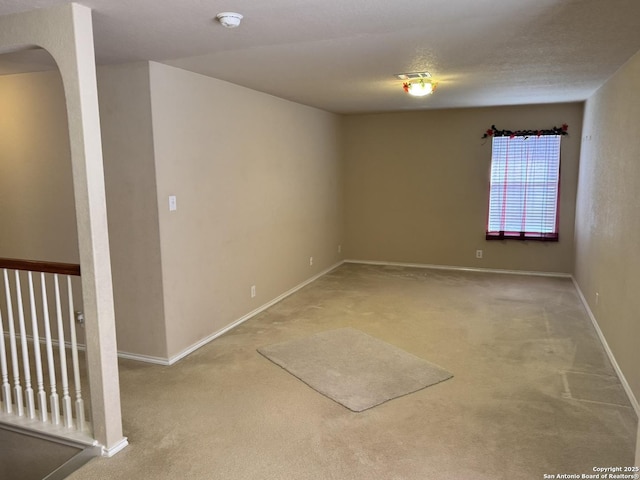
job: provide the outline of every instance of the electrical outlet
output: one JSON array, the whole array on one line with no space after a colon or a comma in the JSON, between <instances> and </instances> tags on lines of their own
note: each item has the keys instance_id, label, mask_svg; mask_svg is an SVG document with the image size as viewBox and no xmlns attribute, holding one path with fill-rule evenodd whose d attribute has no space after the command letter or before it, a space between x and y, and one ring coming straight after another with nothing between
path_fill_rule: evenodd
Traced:
<instances>
[{"instance_id":1,"label":"electrical outlet","mask_svg":"<svg viewBox=\"0 0 640 480\"><path fill-rule=\"evenodd\" d=\"M477 259L482 259L483 257L483 250L479 249L477 251L476 249L476 254L475 254Z\"/></svg>"},{"instance_id":2,"label":"electrical outlet","mask_svg":"<svg viewBox=\"0 0 640 480\"><path fill-rule=\"evenodd\" d=\"M338 253L341 253L342 246L340 245L338 245Z\"/></svg>"},{"instance_id":3,"label":"electrical outlet","mask_svg":"<svg viewBox=\"0 0 640 480\"><path fill-rule=\"evenodd\" d=\"M312 266L313 264L313 257L310 257L309 260L309 265Z\"/></svg>"},{"instance_id":4,"label":"electrical outlet","mask_svg":"<svg viewBox=\"0 0 640 480\"><path fill-rule=\"evenodd\" d=\"M169 195L169 211L176 211L177 209L177 200L175 195L171 195L170 197Z\"/></svg>"},{"instance_id":5,"label":"electrical outlet","mask_svg":"<svg viewBox=\"0 0 640 480\"><path fill-rule=\"evenodd\" d=\"M254 284L252 287L251 285L250 294L251 298L255 298L256 296L256 287Z\"/></svg>"}]
</instances>

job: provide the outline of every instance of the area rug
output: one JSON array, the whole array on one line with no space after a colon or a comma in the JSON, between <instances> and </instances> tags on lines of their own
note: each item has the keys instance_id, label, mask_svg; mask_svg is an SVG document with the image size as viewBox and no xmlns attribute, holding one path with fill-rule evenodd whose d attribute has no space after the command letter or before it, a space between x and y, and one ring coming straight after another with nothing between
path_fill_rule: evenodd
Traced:
<instances>
[{"instance_id":1,"label":"area rug","mask_svg":"<svg viewBox=\"0 0 640 480\"><path fill-rule=\"evenodd\" d=\"M452 374L438 366L428 362L394 346L352 328L343 328L319 333L306 337L259 348L258 352L320 393L355 412L360 412L398 397L409 394L451 378Z\"/></svg>"}]
</instances>

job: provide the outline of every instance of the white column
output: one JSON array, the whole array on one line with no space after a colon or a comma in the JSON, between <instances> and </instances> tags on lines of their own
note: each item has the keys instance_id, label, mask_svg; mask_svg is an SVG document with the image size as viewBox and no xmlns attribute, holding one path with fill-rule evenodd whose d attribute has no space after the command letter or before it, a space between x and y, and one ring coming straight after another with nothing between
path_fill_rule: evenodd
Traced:
<instances>
[{"instance_id":1,"label":"white column","mask_svg":"<svg viewBox=\"0 0 640 480\"><path fill-rule=\"evenodd\" d=\"M86 350L89 372L89 388L94 436L105 448L105 455L110 456L126 446L127 442L122 433L121 411L115 325L103 167L91 12L89 8L76 4L71 4L71 19L74 36L72 65L77 67L77 76L64 75L67 70L59 63L65 89L69 117L69 130L71 139L82 139L81 143L71 141L72 163L79 243L83 300L85 315Z\"/></svg>"}]
</instances>

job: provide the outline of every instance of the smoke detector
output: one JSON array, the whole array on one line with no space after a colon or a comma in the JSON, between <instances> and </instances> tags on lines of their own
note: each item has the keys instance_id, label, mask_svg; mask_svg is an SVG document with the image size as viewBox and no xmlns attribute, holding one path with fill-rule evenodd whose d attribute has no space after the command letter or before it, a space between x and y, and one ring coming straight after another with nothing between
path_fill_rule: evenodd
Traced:
<instances>
[{"instance_id":1,"label":"smoke detector","mask_svg":"<svg viewBox=\"0 0 640 480\"><path fill-rule=\"evenodd\" d=\"M242 19L243 19L243 15L233 12L223 12L216 15L216 17L222 26L229 28L235 28L239 26Z\"/></svg>"}]
</instances>

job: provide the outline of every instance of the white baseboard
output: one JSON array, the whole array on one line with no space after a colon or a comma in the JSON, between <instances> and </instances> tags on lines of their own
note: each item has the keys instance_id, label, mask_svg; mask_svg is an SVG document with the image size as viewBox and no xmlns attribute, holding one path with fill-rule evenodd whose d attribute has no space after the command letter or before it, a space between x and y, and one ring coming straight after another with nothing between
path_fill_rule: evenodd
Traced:
<instances>
[{"instance_id":1,"label":"white baseboard","mask_svg":"<svg viewBox=\"0 0 640 480\"><path fill-rule=\"evenodd\" d=\"M102 457L111 457L115 455L121 451L129 445L127 437L123 437L122 439L113 446L109 448L102 446Z\"/></svg>"},{"instance_id":2,"label":"white baseboard","mask_svg":"<svg viewBox=\"0 0 640 480\"><path fill-rule=\"evenodd\" d=\"M169 359L162 357L151 356L142 354L138 354L122 351L118 351L116 355L120 358L158 365L166 366L170 365Z\"/></svg>"},{"instance_id":3,"label":"white baseboard","mask_svg":"<svg viewBox=\"0 0 640 480\"><path fill-rule=\"evenodd\" d=\"M342 263L374 265L419 268L442 270L448 270L472 272L492 273L518 275L550 277L571 278L571 274L566 273L512 270L483 268L456 266L428 264L396 262L375 261L348 259Z\"/></svg>"},{"instance_id":4,"label":"white baseboard","mask_svg":"<svg viewBox=\"0 0 640 480\"><path fill-rule=\"evenodd\" d=\"M583 305L587 312L609 359L629 399L631 404L635 411L637 417L640 419L640 405L622 371L614 356L600 327L595 316L591 310L575 278L571 276L574 285Z\"/></svg>"},{"instance_id":5,"label":"white baseboard","mask_svg":"<svg viewBox=\"0 0 640 480\"><path fill-rule=\"evenodd\" d=\"M342 264L344 262L340 261L303 282L263 305L250 312L223 328L202 339L179 353L169 358L168 365L172 365L196 350L207 344L227 332L267 309L328 273Z\"/></svg>"}]
</instances>

